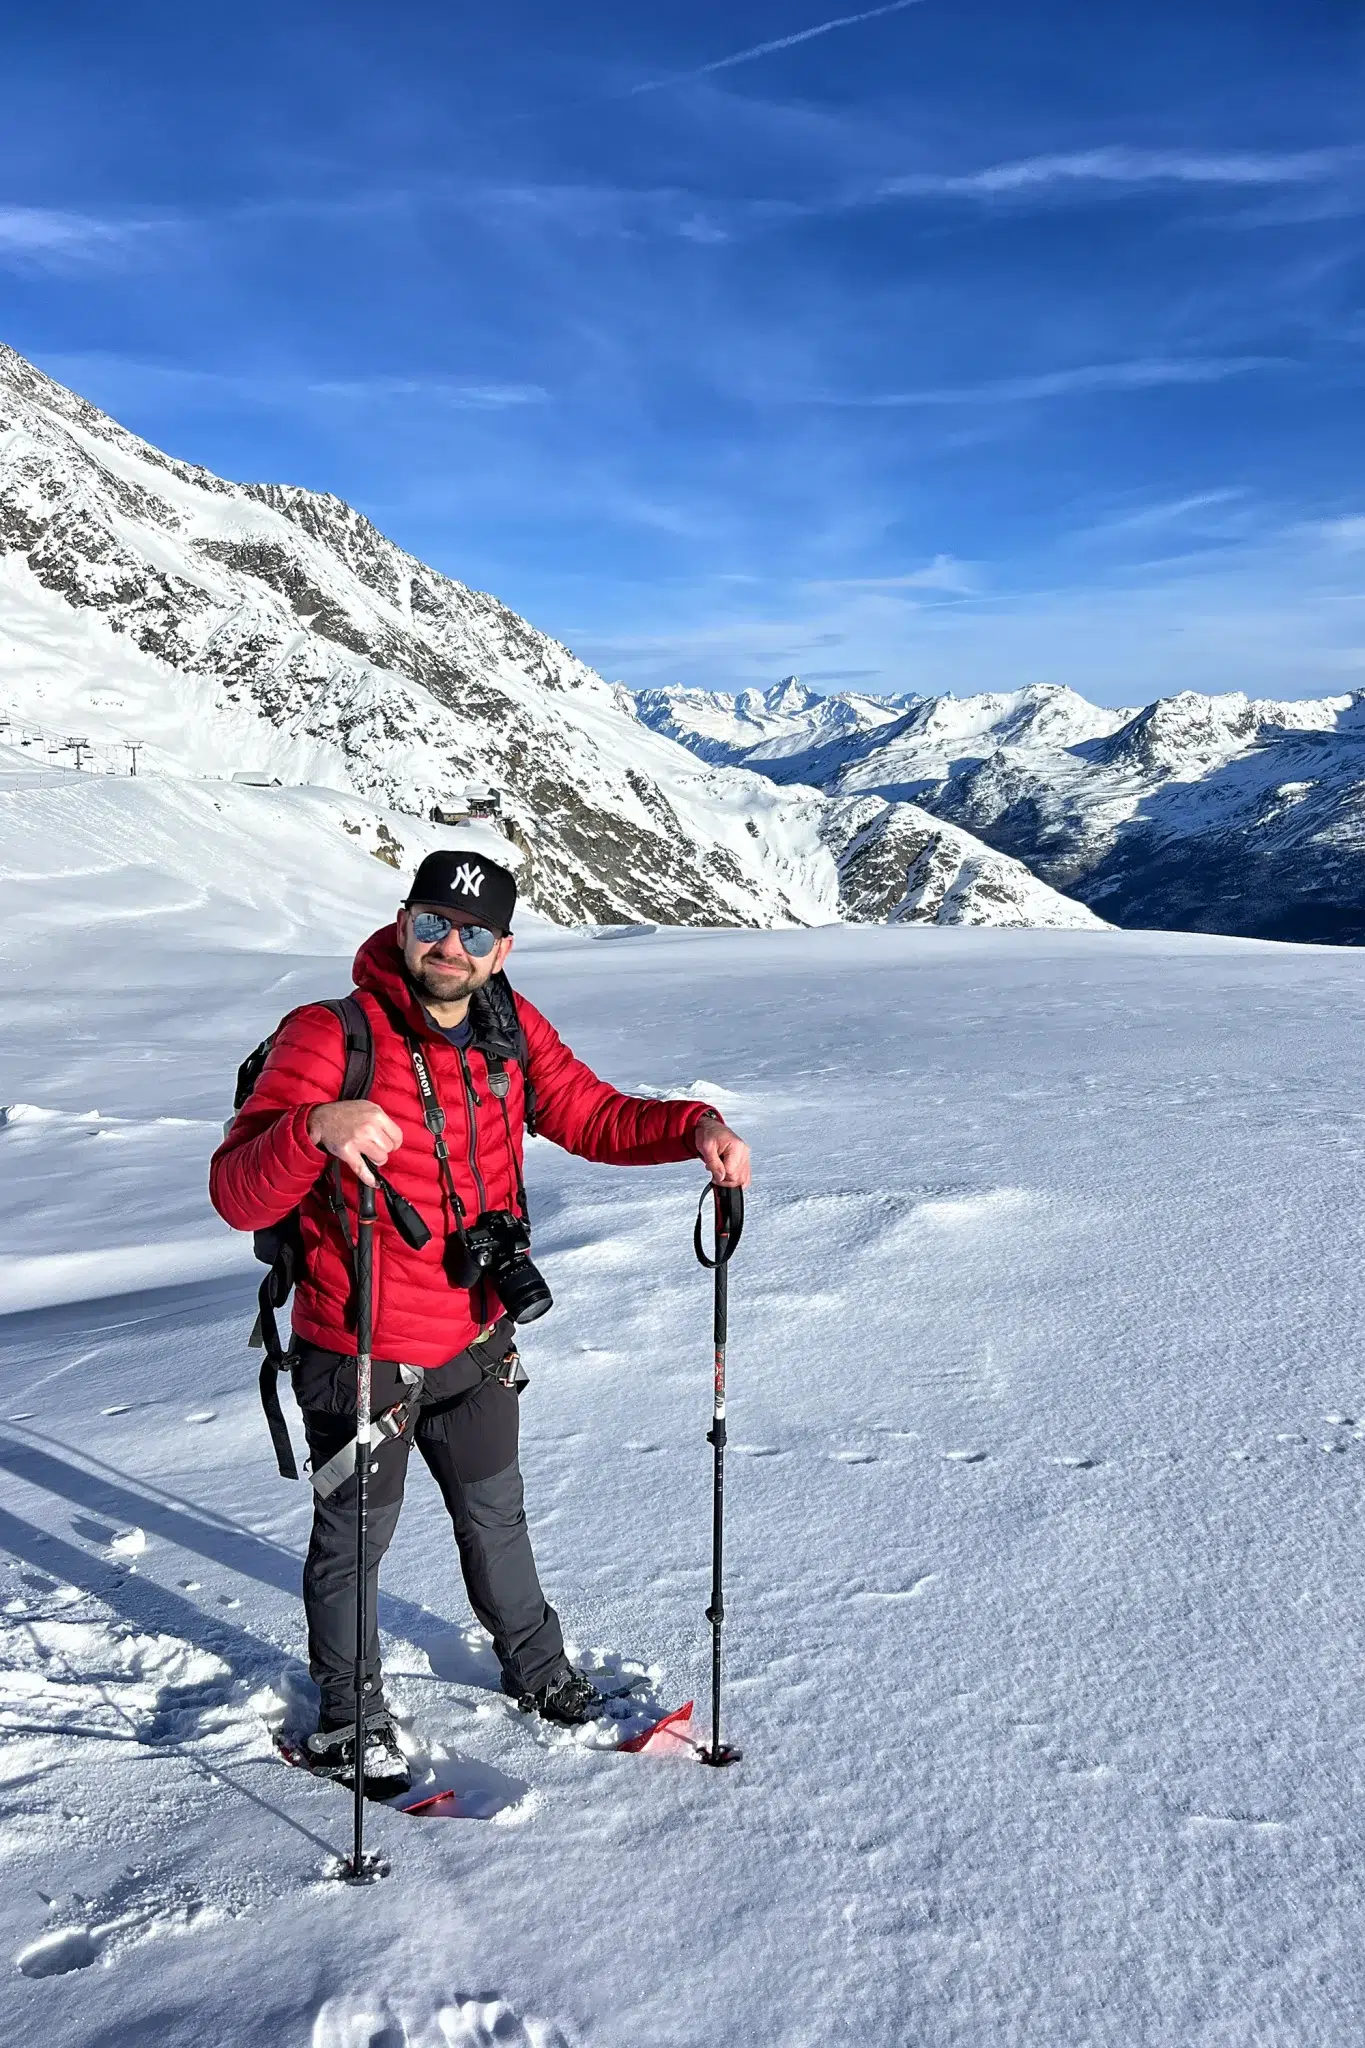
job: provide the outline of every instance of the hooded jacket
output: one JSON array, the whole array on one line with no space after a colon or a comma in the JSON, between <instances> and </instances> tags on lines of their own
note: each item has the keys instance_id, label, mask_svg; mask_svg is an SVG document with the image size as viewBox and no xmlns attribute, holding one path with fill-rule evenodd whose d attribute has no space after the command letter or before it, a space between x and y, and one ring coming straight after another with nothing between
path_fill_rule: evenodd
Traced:
<instances>
[{"instance_id":1,"label":"hooded jacket","mask_svg":"<svg viewBox=\"0 0 1365 2048\"><path fill-rule=\"evenodd\" d=\"M495 1291L486 1279L471 1289L451 1285L444 1261L445 1242L457 1225L437 1164L404 1031L418 1040L446 1118L445 1135L454 1182L468 1222L487 1210L517 1210L525 1118L525 1087L519 1063L507 1061L508 1092L502 1105L488 1087L488 1066L477 1040L463 1053L433 1026L405 977L394 926L372 934L357 954L352 973L374 1035L374 1074L368 1095L399 1125L404 1139L383 1170L395 1189L417 1208L433 1234L419 1252L400 1239L380 1201L374 1235L374 1355L424 1368L441 1365L463 1350L502 1313ZM329 1195L329 1157L307 1136L312 1108L339 1099L345 1068L342 1024L326 1007L308 1006L291 1013L280 1026L254 1091L239 1111L210 1165L210 1197L218 1213L237 1230L265 1229L298 1207L305 1258L291 1316L297 1338L326 1350L356 1353L352 1258ZM710 1110L704 1103L636 1098L610 1087L577 1059L536 1007L518 994L514 1000L525 1036L537 1134L580 1156L605 1164L642 1166L695 1157L695 1126ZM341 1177L352 1239L356 1228L357 1181L346 1169Z\"/></svg>"}]
</instances>

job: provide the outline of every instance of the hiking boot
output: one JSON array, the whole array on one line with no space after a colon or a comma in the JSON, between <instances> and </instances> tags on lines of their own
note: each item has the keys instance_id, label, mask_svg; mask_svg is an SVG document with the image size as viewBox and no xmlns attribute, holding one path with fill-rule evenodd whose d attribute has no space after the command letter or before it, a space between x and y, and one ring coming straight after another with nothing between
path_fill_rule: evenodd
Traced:
<instances>
[{"instance_id":1,"label":"hiking boot","mask_svg":"<svg viewBox=\"0 0 1365 2048\"><path fill-rule=\"evenodd\" d=\"M599 1716L605 1704L604 1697L582 1673L569 1668L537 1690L516 1695L518 1708L524 1712L537 1714L547 1720L569 1726L582 1725Z\"/></svg>"},{"instance_id":2,"label":"hiking boot","mask_svg":"<svg viewBox=\"0 0 1365 2048\"><path fill-rule=\"evenodd\" d=\"M411 1770L399 1742L396 1728L387 1709L377 1709L366 1716L362 1787L365 1797L381 1801L395 1798L410 1789ZM354 1785L354 1719L336 1722L324 1717L305 1745L313 1769L343 1785Z\"/></svg>"}]
</instances>

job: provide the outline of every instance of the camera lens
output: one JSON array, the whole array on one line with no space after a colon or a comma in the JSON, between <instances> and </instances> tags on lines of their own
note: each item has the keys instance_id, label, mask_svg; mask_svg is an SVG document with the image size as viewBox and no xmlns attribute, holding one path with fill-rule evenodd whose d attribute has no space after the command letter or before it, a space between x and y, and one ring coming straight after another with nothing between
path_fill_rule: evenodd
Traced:
<instances>
[{"instance_id":1,"label":"camera lens","mask_svg":"<svg viewBox=\"0 0 1365 2048\"><path fill-rule=\"evenodd\" d=\"M552 1295L544 1279L528 1257L523 1256L509 1261L495 1270L492 1277L503 1305L516 1324L526 1324L544 1315L552 1307Z\"/></svg>"}]
</instances>

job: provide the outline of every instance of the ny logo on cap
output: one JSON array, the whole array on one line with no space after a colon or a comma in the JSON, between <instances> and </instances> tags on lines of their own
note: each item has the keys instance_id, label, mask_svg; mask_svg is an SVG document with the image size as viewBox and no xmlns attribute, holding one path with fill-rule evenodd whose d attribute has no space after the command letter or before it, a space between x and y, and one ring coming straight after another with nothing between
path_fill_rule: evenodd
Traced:
<instances>
[{"instance_id":1,"label":"ny logo on cap","mask_svg":"<svg viewBox=\"0 0 1365 2048\"><path fill-rule=\"evenodd\" d=\"M452 893L458 890L478 897L485 874L481 868L465 862L457 868L450 885Z\"/></svg>"}]
</instances>

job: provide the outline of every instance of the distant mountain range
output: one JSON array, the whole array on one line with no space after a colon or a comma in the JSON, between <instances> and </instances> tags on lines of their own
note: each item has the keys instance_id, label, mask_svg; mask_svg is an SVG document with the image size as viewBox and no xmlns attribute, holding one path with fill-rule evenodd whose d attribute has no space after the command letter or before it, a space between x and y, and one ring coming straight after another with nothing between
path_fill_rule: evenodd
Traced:
<instances>
[{"instance_id":1,"label":"distant mountain range","mask_svg":"<svg viewBox=\"0 0 1365 2048\"><path fill-rule=\"evenodd\" d=\"M124 749L138 743L138 774L219 779L244 771L339 791L424 821L433 807L456 810L471 779L497 787L533 905L558 921L754 925L852 920L1095 927L1101 920L959 824L869 785L824 791L728 751L710 755L491 597L470 590L407 555L340 499L281 484L237 484L165 455L0 345L0 709L1 739L23 749L26 726L92 743L71 765L123 772ZM879 716L894 723L906 707L799 695L798 727L850 720L855 751Z\"/></svg>"},{"instance_id":2,"label":"distant mountain range","mask_svg":"<svg viewBox=\"0 0 1365 2048\"><path fill-rule=\"evenodd\" d=\"M909 803L958 826L1115 924L1347 944L1365 943L1365 691L1317 700L1271 702L1184 693L1135 709L1098 708L1067 688L1041 684L997 695L880 698L851 693L822 698L790 677L766 693L749 690L733 699L695 690L652 690L635 696L640 719L711 763L759 769L778 786L811 785L833 799Z\"/></svg>"}]
</instances>

